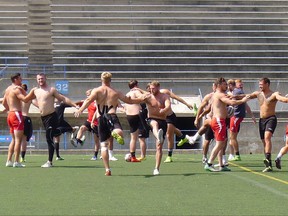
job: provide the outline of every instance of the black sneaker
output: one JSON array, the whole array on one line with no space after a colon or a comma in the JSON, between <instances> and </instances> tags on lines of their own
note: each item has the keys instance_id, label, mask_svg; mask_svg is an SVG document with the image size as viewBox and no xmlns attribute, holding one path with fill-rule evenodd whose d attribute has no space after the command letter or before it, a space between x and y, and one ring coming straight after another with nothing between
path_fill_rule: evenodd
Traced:
<instances>
[{"instance_id":1,"label":"black sneaker","mask_svg":"<svg viewBox=\"0 0 288 216\"><path fill-rule=\"evenodd\" d=\"M271 166L269 166L265 168L262 172L272 172L273 170Z\"/></svg>"},{"instance_id":2,"label":"black sneaker","mask_svg":"<svg viewBox=\"0 0 288 216\"><path fill-rule=\"evenodd\" d=\"M270 166L270 161L268 159L264 159L264 161L263 161L266 167L266 168Z\"/></svg>"},{"instance_id":3,"label":"black sneaker","mask_svg":"<svg viewBox=\"0 0 288 216\"><path fill-rule=\"evenodd\" d=\"M276 168L281 169L281 160L278 158L276 158L275 163Z\"/></svg>"}]
</instances>

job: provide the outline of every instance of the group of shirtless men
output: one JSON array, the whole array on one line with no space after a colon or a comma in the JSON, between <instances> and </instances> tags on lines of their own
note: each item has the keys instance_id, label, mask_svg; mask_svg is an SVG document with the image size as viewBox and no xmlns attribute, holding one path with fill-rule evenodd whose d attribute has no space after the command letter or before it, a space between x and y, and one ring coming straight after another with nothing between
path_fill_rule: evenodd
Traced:
<instances>
[{"instance_id":1,"label":"group of shirtless men","mask_svg":"<svg viewBox=\"0 0 288 216\"><path fill-rule=\"evenodd\" d=\"M182 134L180 130L175 127L176 120L176 116L172 110L170 98L174 98L183 103L191 109L194 107L187 103L182 99L167 89L160 89L160 83L157 81L153 81L148 84L146 90L139 89L137 80L130 81L129 86L130 90L126 95L111 86L112 73L104 71L101 75L101 85L93 89L80 107L68 98L60 94L55 88L48 85L45 74L41 73L36 76L38 86L31 89L28 94L21 86L22 79L20 74L16 74L11 77L12 84L6 89L2 104L8 112L7 122L12 136L12 140L9 146L7 166L20 167L25 167L19 160L21 141L23 137L24 124L23 119L24 104L36 100L44 127L46 131L46 139L48 146L48 161L40 167L47 168L52 167L53 158L55 147L54 139L68 130L64 127L58 127L59 120L55 110L54 103L55 99L75 108L74 116L79 117L83 112L92 102L96 102L97 108L95 115L98 123L97 128L100 143L101 155L105 169L105 175L110 177L111 173L109 161L108 148L111 137L115 138L119 144L124 144L123 131L119 120L116 113L117 108L119 105L119 100L125 103L124 109L126 113L131 135L130 144L131 162L139 162L145 159L146 153L145 141L139 158L135 158L136 142L138 136L144 140L151 129L156 141L156 160L153 175L159 175L160 166L163 154L162 149L165 137L167 138L168 144L168 156L164 162L172 162L172 152L174 144L174 133L181 138L180 142L176 145L180 146L189 141L190 145L195 142L195 138ZM270 80L267 78L260 79L259 84L260 90L249 94L240 94L236 96L229 96L227 93L227 83L224 78L219 78L214 82L215 90L209 101L208 106L199 113L211 113L209 123L214 134L216 143L211 152L210 158L205 161L205 169L211 171L228 171L227 164L223 164L222 159L223 151L226 146L227 134L226 128L227 110L227 105L235 106L246 103L249 99L258 98L260 107L260 111L259 130L261 139L264 145L265 157L264 163L266 167L263 172L272 171L271 154L272 145L271 140L272 135L276 127L277 121L275 114L275 109L277 101L288 102L288 98L281 96L279 92L274 92L270 90ZM276 167L281 168L281 158L288 150L287 145L281 149L276 161ZM213 162L218 154L220 169L215 169ZM143 119L145 109L147 109L147 118ZM12 162L12 156L14 153L14 162ZM140 124L142 122L142 131Z\"/></svg>"}]
</instances>

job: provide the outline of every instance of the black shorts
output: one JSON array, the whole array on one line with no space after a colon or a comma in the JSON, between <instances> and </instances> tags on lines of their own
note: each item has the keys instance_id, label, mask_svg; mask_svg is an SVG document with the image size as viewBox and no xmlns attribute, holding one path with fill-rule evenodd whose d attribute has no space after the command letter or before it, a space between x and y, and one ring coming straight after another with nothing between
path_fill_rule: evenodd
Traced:
<instances>
[{"instance_id":1,"label":"black shorts","mask_svg":"<svg viewBox=\"0 0 288 216\"><path fill-rule=\"evenodd\" d=\"M23 116L24 120L24 135L27 137L26 140L28 143L33 134L33 127L31 118L27 116Z\"/></svg>"},{"instance_id":2,"label":"black shorts","mask_svg":"<svg viewBox=\"0 0 288 216\"><path fill-rule=\"evenodd\" d=\"M208 127L205 133L205 140L206 140L210 141L214 139L214 133L211 127L212 126L208 126Z\"/></svg>"},{"instance_id":3,"label":"black shorts","mask_svg":"<svg viewBox=\"0 0 288 216\"><path fill-rule=\"evenodd\" d=\"M173 112L172 114L166 117L166 120L167 124L172 124L176 127L177 118L175 113Z\"/></svg>"},{"instance_id":4,"label":"black shorts","mask_svg":"<svg viewBox=\"0 0 288 216\"><path fill-rule=\"evenodd\" d=\"M269 117L264 119L265 118L260 118L259 121L259 130L260 138L263 140L265 136L263 135L265 135L265 131L269 131L273 134L276 128L277 124L277 117L274 115Z\"/></svg>"},{"instance_id":5,"label":"black shorts","mask_svg":"<svg viewBox=\"0 0 288 216\"><path fill-rule=\"evenodd\" d=\"M151 124L150 124L152 120L156 121L158 124L158 128L163 130L163 139L165 139L165 137L167 130L167 121L165 120L153 118L148 118L148 123L152 129L152 127Z\"/></svg>"},{"instance_id":6,"label":"black shorts","mask_svg":"<svg viewBox=\"0 0 288 216\"><path fill-rule=\"evenodd\" d=\"M86 120L83 125L88 129L88 131L93 133L97 135L98 137L98 126L94 125L93 129L91 126L91 122L90 122Z\"/></svg>"},{"instance_id":7,"label":"black shorts","mask_svg":"<svg viewBox=\"0 0 288 216\"><path fill-rule=\"evenodd\" d=\"M133 133L139 129L141 121L140 123L140 116L138 115L127 115L127 120L129 124L130 128L130 133Z\"/></svg>"},{"instance_id":8,"label":"black shorts","mask_svg":"<svg viewBox=\"0 0 288 216\"><path fill-rule=\"evenodd\" d=\"M118 128L122 130L122 127L118 118L116 114L109 114L105 113L105 114L98 117L98 130L100 141L100 142L104 142L105 141L111 137L111 131Z\"/></svg>"}]
</instances>

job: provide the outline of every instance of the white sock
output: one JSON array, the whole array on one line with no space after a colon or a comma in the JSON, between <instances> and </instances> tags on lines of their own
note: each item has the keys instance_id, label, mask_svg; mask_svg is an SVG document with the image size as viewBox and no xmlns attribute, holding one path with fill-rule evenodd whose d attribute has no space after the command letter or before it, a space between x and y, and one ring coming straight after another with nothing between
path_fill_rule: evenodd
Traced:
<instances>
[{"instance_id":1,"label":"white sock","mask_svg":"<svg viewBox=\"0 0 288 216\"><path fill-rule=\"evenodd\" d=\"M198 140L201 136L197 131L196 133L193 137L193 139Z\"/></svg>"},{"instance_id":2,"label":"white sock","mask_svg":"<svg viewBox=\"0 0 288 216\"><path fill-rule=\"evenodd\" d=\"M113 150L108 150L109 158L113 157Z\"/></svg>"},{"instance_id":3,"label":"white sock","mask_svg":"<svg viewBox=\"0 0 288 216\"><path fill-rule=\"evenodd\" d=\"M283 156L281 152L279 152L277 156L278 159L281 159L282 155Z\"/></svg>"}]
</instances>

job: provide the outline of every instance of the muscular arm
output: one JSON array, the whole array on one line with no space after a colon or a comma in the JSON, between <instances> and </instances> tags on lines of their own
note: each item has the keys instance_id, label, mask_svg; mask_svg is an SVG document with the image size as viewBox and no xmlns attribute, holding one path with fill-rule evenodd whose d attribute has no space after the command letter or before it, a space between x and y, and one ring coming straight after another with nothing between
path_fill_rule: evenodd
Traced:
<instances>
[{"instance_id":1,"label":"muscular arm","mask_svg":"<svg viewBox=\"0 0 288 216\"><path fill-rule=\"evenodd\" d=\"M278 92L274 92L274 94L277 100L284 103L288 103L288 98L284 96L283 96Z\"/></svg>"},{"instance_id":2,"label":"muscular arm","mask_svg":"<svg viewBox=\"0 0 288 216\"><path fill-rule=\"evenodd\" d=\"M159 91L168 95L172 98L182 103L188 107L189 109L193 109L193 106L192 105L187 103L184 99L175 94L167 89L162 89Z\"/></svg>"}]
</instances>

